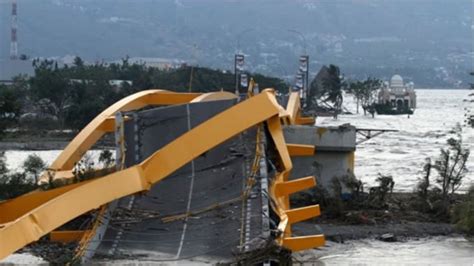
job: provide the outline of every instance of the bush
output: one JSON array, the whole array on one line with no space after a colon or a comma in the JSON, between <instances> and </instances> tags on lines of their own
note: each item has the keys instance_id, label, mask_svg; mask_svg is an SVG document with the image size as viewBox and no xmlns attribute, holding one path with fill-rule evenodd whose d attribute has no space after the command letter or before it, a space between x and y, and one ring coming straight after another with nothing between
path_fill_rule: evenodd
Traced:
<instances>
[{"instance_id":1,"label":"bush","mask_svg":"<svg viewBox=\"0 0 474 266\"><path fill-rule=\"evenodd\" d=\"M0 155L0 201L9 199L14 198L31 191L37 189L36 183L34 178L28 178L26 171L14 173L10 173L6 165L3 151ZM35 161L35 164L30 164L31 168L30 169L32 172L34 168L33 166L36 166L38 162L39 157L29 161L31 162ZM28 159L24 162L27 163Z\"/></svg>"},{"instance_id":2,"label":"bush","mask_svg":"<svg viewBox=\"0 0 474 266\"><path fill-rule=\"evenodd\" d=\"M379 176L376 181L379 183L379 186L373 187L370 189L369 198L371 203L375 206L381 207L385 207L386 203L387 195L392 193L393 189L395 183L391 175L383 175L379 173Z\"/></svg>"},{"instance_id":3,"label":"bush","mask_svg":"<svg viewBox=\"0 0 474 266\"><path fill-rule=\"evenodd\" d=\"M441 191L444 200L447 205L450 195L455 193L457 189L461 186L463 179L468 171L466 165L470 152L468 148L464 148L461 135L461 128L459 124L457 126L453 131L458 136L455 138L449 138L447 141L447 148L440 150L440 154L433 167L438 171L438 177L436 181Z\"/></svg>"},{"instance_id":4,"label":"bush","mask_svg":"<svg viewBox=\"0 0 474 266\"><path fill-rule=\"evenodd\" d=\"M4 200L14 198L33 190L37 187L33 180L27 178L24 173L15 173L6 175L0 177L0 200Z\"/></svg>"},{"instance_id":5,"label":"bush","mask_svg":"<svg viewBox=\"0 0 474 266\"><path fill-rule=\"evenodd\" d=\"M24 162L23 165L24 172L26 177L32 179L36 183L38 183L38 179L40 174L44 171L46 167L46 163L39 156L35 154L30 154Z\"/></svg>"},{"instance_id":6,"label":"bush","mask_svg":"<svg viewBox=\"0 0 474 266\"><path fill-rule=\"evenodd\" d=\"M424 173L423 178L419 180L418 185L417 183L416 191L418 195L421 199L426 200L428 196L429 189L430 183L430 177L432 165L431 164L431 160L430 158L426 158L426 162L423 168Z\"/></svg>"},{"instance_id":7,"label":"bush","mask_svg":"<svg viewBox=\"0 0 474 266\"><path fill-rule=\"evenodd\" d=\"M103 165L103 168L109 168L113 166L115 162L112 152L109 150L104 150L100 153L98 161Z\"/></svg>"},{"instance_id":8,"label":"bush","mask_svg":"<svg viewBox=\"0 0 474 266\"><path fill-rule=\"evenodd\" d=\"M471 185L469 190L467 196L466 200L458 205L454 208L453 219L458 229L469 236L474 236L474 185Z\"/></svg>"}]
</instances>

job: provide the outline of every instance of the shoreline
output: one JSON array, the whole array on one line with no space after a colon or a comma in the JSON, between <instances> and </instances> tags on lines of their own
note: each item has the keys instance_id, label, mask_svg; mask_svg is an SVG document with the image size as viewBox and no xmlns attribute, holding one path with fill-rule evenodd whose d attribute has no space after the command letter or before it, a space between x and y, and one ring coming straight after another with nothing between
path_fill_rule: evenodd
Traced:
<instances>
[{"instance_id":1,"label":"shoreline","mask_svg":"<svg viewBox=\"0 0 474 266\"><path fill-rule=\"evenodd\" d=\"M298 235L317 234L324 234L326 240L339 243L343 243L348 240L381 239L383 235L389 234L393 236L386 240L386 242L396 242L428 237L443 236L463 236L455 229L455 225L448 223L401 221L384 224L368 225L359 224L357 225L346 225L342 224L310 222L302 223L295 227L294 232Z\"/></svg>"},{"instance_id":2,"label":"shoreline","mask_svg":"<svg viewBox=\"0 0 474 266\"><path fill-rule=\"evenodd\" d=\"M0 151L14 150L29 151L38 151L42 150L46 151L51 150L63 150L71 141L75 136L74 134L68 137L44 137L22 136L11 138L12 137L5 138L0 141ZM92 148L95 149L113 149L114 144L112 139L106 135L105 137L97 142Z\"/></svg>"},{"instance_id":3,"label":"shoreline","mask_svg":"<svg viewBox=\"0 0 474 266\"><path fill-rule=\"evenodd\" d=\"M0 141L0 150L4 151L11 150L20 150L24 151L29 150L35 151L42 150L62 150L66 147L69 142L68 140L53 140L43 141L37 140L25 142L21 141L13 141L7 140L9 141Z\"/></svg>"}]
</instances>

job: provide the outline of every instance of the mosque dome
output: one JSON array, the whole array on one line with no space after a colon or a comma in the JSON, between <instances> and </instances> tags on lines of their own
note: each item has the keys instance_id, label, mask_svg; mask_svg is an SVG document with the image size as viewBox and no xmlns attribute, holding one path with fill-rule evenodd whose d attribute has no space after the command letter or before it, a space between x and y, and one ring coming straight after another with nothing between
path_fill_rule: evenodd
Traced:
<instances>
[{"instance_id":1,"label":"mosque dome","mask_svg":"<svg viewBox=\"0 0 474 266\"><path fill-rule=\"evenodd\" d=\"M402 87L404 86L403 79L400 75L396 74L397 75L392 76L390 83L391 87Z\"/></svg>"}]
</instances>

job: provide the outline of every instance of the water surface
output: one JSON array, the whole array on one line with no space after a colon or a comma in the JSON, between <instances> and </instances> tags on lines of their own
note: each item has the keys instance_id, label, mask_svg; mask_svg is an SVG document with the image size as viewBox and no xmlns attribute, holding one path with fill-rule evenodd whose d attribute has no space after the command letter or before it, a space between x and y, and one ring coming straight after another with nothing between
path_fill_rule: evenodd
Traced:
<instances>
[{"instance_id":1,"label":"water surface","mask_svg":"<svg viewBox=\"0 0 474 266\"><path fill-rule=\"evenodd\" d=\"M374 119L370 115L364 116L361 109L361 114L356 114L356 106L351 96L344 97L344 104L354 115L342 115L336 120L332 118L317 118L317 125L338 125L349 123L359 128L392 129L398 130L398 132L391 132L380 135L357 146L355 165L355 174L368 186L373 186L379 173L387 175L392 175L395 181L395 191L413 191L414 186L421 176L425 158L430 157L434 161L439 155L440 148L446 148L446 140L454 135L449 133L457 123L463 123L465 113L464 108L468 107L469 103L462 100L467 98L470 90L417 90L417 108L414 114L409 117L405 115L376 115ZM465 191L474 181L474 153L471 152L467 165L470 171L467 175L461 189ZM466 148L473 150L474 146L474 130L463 127L463 140Z\"/></svg>"}]
</instances>

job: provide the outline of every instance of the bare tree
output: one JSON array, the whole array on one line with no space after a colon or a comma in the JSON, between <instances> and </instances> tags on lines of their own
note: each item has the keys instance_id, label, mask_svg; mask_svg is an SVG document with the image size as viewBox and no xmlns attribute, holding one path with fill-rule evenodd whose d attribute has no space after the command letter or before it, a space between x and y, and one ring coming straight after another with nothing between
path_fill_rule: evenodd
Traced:
<instances>
[{"instance_id":1,"label":"bare tree","mask_svg":"<svg viewBox=\"0 0 474 266\"><path fill-rule=\"evenodd\" d=\"M461 186L463 179L468 171L466 164L470 154L469 150L463 147L461 132L461 126L457 125L455 129L456 134L456 138L448 138L447 143L448 147L439 151L441 152L433 167L437 170L439 176L436 180L440 187L444 201L448 201L448 196L455 193L457 189Z\"/></svg>"},{"instance_id":2,"label":"bare tree","mask_svg":"<svg viewBox=\"0 0 474 266\"><path fill-rule=\"evenodd\" d=\"M417 186L417 191L419 195L421 198L426 200L428 196L428 194L430 183L430 178L432 166L431 160L430 158L426 158L426 162L423 168L424 173L423 177L419 182Z\"/></svg>"}]
</instances>

